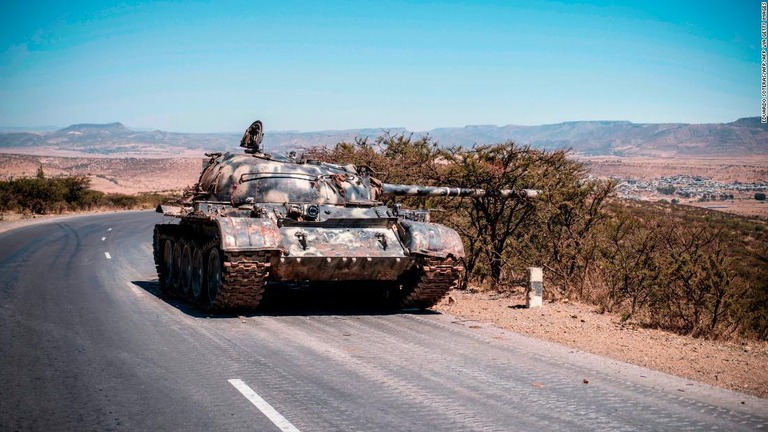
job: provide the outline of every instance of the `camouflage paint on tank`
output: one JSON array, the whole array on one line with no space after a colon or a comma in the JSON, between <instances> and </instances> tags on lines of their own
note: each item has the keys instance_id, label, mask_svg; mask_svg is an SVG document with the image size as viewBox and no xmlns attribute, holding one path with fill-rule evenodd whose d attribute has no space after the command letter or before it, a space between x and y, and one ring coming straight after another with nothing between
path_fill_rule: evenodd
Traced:
<instances>
[{"instance_id":1,"label":"camouflage paint on tank","mask_svg":"<svg viewBox=\"0 0 768 432\"><path fill-rule=\"evenodd\" d=\"M428 210L403 210L399 206L387 207L379 200L385 196L468 196L533 197L539 192L527 189L492 191L475 189L386 184L373 177L369 168L275 157L262 153L261 143L263 124L255 121L246 132L241 143L246 149L246 154L212 153L205 162L198 183L180 206L160 206L157 211L182 219L179 229L159 230L158 239L169 239L199 249L207 259L218 251L230 261L223 261L229 295L242 295L252 282L261 289L265 283L288 281L396 281L419 272L421 276L410 281L417 284L413 296L415 303L438 301L440 293L451 287L463 270L459 262L465 255L462 241L457 232L446 226L429 222ZM161 273L163 252L156 249L155 256ZM255 293L251 301L259 301Z\"/></svg>"},{"instance_id":2,"label":"camouflage paint on tank","mask_svg":"<svg viewBox=\"0 0 768 432\"><path fill-rule=\"evenodd\" d=\"M276 250L281 248L281 235L280 230L272 220L265 218L225 217L220 217L215 219L218 225L221 234L221 249L227 251L258 250Z\"/></svg>"},{"instance_id":3,"label":"camouflage paint on tank","mask_svg":"<svg viewBox=\"0 0 768 432\"><path fill-rule=\"evenodd\" d=\"M427 256L433 256L443 258L450 256L457 259L465 258L465 254L462 240L456 231L445 226L433 223L427 223L407 220L403 220L400 224L404 244L409 251Z\"/></svg>"},{"instance_id":4,"label":"camouflage paint on tank","mask_svg":"<svg viewBox=\"0 0 768 432\"><path fill-rule=\"evenodd\" d=\"M388 196L437 196L460 197L479 197L488 196L511 197L535 197L541 192L533 189L524 189L516 190L506 189L495 191L487 191L482 189L462 188L440 187L409 185L391 184L385 183L381 185L381 195Z\"/></svg>"},{"instance_id":5,"label":"camouflage paint on tank","mask_svg":"<svg viewBox=\"0 0 768 432\"><path fill-rule=\"evenodd\" d=\"M318 204L343 204L348 202L371 201L370 190L354 167L320 163L297 163L270 159L262 155L238 155L228 153L221 155L214 155L202 174L196 191L200 199L209 200L227 201L236 206L250 202L265 203L310 202Z\"/></svg>"},{"instance_id":6,"label":"camouflage paint on tank","mask_svg":"<svg viewBox=\"0 0 768 432\"><path fill-rule=\"evenodd\" d=\"M273 259L271 265L271 276L274 280L283 282L302 281L350 281L354 280L369 281L395 281L409 270L414 264L414 257L377 257L373 256L365 257L313 256L305 257L288 255Z\"/></svg>"},{"instance_id":7,"label":"camouflage paint on tank","mask_svg":"<svg viewBox=\"0 0 768 432\"><path fill-rule=\"evenodd\" d=\"M285 255L296 257L320 256L331 257L402 257L406 256L397 234L391 228L381 227L367 227L363 228L343 227L308 227L290 226L281 228L282 245Z\"/></svg>"}]
</instances>

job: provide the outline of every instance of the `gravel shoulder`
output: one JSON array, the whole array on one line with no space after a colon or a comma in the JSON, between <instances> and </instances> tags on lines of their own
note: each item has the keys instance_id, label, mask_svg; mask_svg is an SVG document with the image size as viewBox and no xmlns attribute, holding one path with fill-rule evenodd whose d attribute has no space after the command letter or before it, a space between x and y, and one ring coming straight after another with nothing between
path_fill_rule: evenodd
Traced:
<instances>
[{"instance_id":1,"label":"gravel shoulder","mask_svg":"<svg viewBox=\"0 0 768 432\"><path fill-rule=\"evenodd\" d=\"M500 328L540 339L558 343L585 351L712 385L730 389L768 399L768 343L751 341L739 343L711 341L677 335L658 330L641 328L628 323L622 323L618 317L607 313L598 314L593 306L574 302L563 302L545 303L540 309L524 309L525 300L521 293L506 295L485 292L453 291L433 309L469 320L490 323Z\"/></svg>"}]
</instances>

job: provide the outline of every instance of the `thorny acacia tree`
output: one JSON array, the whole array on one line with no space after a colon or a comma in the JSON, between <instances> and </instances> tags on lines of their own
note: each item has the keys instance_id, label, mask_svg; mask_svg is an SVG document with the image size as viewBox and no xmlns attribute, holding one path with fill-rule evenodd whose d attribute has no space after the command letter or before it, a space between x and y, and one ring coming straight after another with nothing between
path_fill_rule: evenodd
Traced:
<instances>
[{"instance_id":1,"label":"thorny acacia tree","mask_svg":"<svg viewBox=\"0 0 768 432\"><path fill-rule=\"evenodd\" d=\"M498 287L509 282L510 274L529 266L543 266L548 269L550 280L557 281L563 295L574 285L580 285L592 264L590 257L583 254L584 248L593 248L592 231L604 217L602 209L614 188L614 183L589 180L582 165L570 159L566 150L547 151L535 149L509 141L498 145L476 146L472 149L452 148L439 153L445 163L439 173L438 182L449 186L479 188L492 192L504 189L537 189L540 193L536 198L527 198L522 194L506 198L492 193L484 196L454 201L453 210L461 216L453 223L463 235L467 252L466 267L477 278L489 277L492 285Z\"/></svg>"},{"instance_id":2,"label":"thorny acacia tree","mask_svg":"<svg viewBox=\"0 0 768 432\"><path fill-rule=\"evenodd\" d=\"M544 173L542 169L551 155L532 150L527 146L519 146L511 142L490 146L477 146L471 149L453 148L441 151L440 155L444 163L441 170L435 170L437 183L453 187L486 189L489 193L484 196L453 200L450 204L450 214L458 217L454 224L465 240L467 256L465 264L469 272L482 277L488 276L494 286L500 284L507 261L505 251L514 238L520 238L524 226L529 223L537 207L536 200L525 198L521 192L518 196L504 197L494 192L504 189L510 189L522 192L522 189L534 188L538 183L537 178Z\"/></svg>"},{"instance_id":3,"label":"thorny acacia tree","mask_svg":"<svg viewBox=\"0 0 768 432\"><path fill-rule=\"evenodd\" d=\"M522 261L543 266L547 272L557 293L562 296L569 295L587 300L590 292L584 288L596 282L590 280L598 263L596 261L596 250L600 241L596 232L609 216L605 210L608 201L613 195L616 186L615 182L590 179L583 165L569 159L566 151L555 151L547 157L545 172L539 178L541 188L546 192L540 197L532 226L521 243L519 251Z\"/></svg>"}]
</instances>

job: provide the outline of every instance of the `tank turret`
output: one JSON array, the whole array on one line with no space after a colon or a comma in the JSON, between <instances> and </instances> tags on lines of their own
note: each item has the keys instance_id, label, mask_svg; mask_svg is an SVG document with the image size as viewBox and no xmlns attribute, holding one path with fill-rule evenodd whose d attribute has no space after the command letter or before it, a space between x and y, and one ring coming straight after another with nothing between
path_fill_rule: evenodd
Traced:
<instances>
[{"instance_id":1,"label":"tank turret","mask_svg":"<svg viewBox=\"0 0 768 432\"><path fill-rule=\"evenodd\" d=\"M490 192L472 189L387 184L375 179L368 168L269 156L262 147L263 125L258 120L248 128L241 141L245 154L209 153L197 183L180 205L159 207L158 211L178 219L178 223L157 224L154 231L154 257L160 285L164 293L189 299L208 311L258 307L265 290L304 286L350 285L353 289L378 291L382 302L399 308L428 308L435 304L462 278L463 242L455 230L429 221L427 212L402 210L399 205L388 207L379 200L384 196L536 196L535 190L506 190Z\"/></svg>"}]
</instances>

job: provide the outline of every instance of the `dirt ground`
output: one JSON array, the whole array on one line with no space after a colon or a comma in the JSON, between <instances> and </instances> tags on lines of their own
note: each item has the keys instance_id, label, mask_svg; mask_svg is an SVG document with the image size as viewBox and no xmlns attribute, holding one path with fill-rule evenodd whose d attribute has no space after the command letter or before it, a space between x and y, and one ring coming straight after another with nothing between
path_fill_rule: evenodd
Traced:
<instances>
[{"instance_id":1,"label":"dirt ground","mask_svg":"<svg viewBox=\"0 0 768 432\"><path fill-rule=\"evenodd\" d=\"M572 302L545 303L540 309L524 309L525 300L522 293L507 295L466 291L453 291L434 309L468 320L490 323L501 328L540 339L550 341L611 358L713 385L723 387L768 399L768 342L731 343L710 341L672 334L663 331L642 328L621 322L619 317L608 313L598 314L593 306Z\"/></svg>"}]
</instances>

